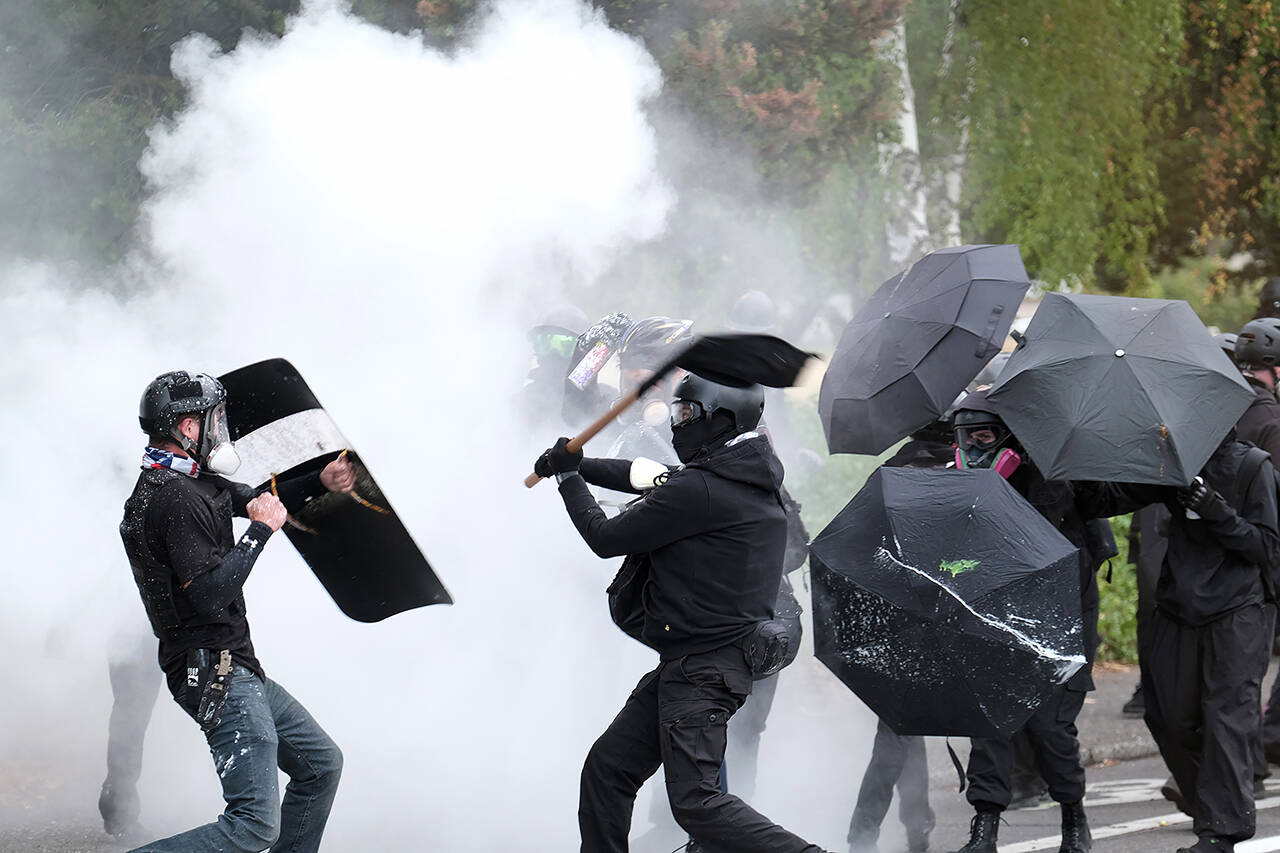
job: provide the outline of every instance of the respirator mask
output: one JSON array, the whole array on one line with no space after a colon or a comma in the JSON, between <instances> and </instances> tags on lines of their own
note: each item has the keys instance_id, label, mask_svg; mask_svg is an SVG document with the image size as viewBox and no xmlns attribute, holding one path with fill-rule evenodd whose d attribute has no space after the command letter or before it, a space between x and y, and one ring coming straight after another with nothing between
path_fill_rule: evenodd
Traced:
<instances>
[{"instance_id":1,"label":"respirator mask","mask_svg":"<svg viewBox=\"0 0 1280 853\"><path fill-rule=\"evenodd\" d=\"M226 476L233 475L240 465L240 459L231 441L226 412L225 403L219 403L205 413L202 423L197 458L204 468L213 473Z\"/></svg>"},{"instance_id":2,"label":"respirator mask","mask_svg":"<svg viewBox=\"0 0 1280 853\"><path fill-rule=\"evenodd\" d=\"M957 469L974 469L989 468L995 470L1006 479L1018 468L1022 461L1021 454L1007 445L1012 443L1013 435L1003 423L994 422L957 425L954 431L956 444L955 465Z\"/></svg>"}]
</instances>

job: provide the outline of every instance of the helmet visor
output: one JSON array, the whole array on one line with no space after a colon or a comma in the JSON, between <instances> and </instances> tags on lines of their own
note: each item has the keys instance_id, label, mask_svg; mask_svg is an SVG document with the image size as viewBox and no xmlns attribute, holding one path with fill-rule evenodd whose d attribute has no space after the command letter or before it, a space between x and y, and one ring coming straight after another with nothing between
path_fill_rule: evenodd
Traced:
<instances>
[{"instance_id":1,"label":"helmet visor","mask_svg":"<svg viewBox=\"0 0 1280 853\"><path fill-rule=\"evenodd\" d=\"M695 401L677 400L670 404L671 417L670 422L673 429L693 422L703 417L705 413L702 405Z\"/></svg>"},{"instance_id":2,"label":"helmet visor","mask_svg":"<svg viewBox=\"0 0 1280 853\"><path fill-rule=\"evenodd\" d=\"M578 337L570 334L554 332L541 332L534 336L533 346L535 355L540 359L551 357L557 357L567 360L572 358L578 341Z\"/></svg>"}]
</instances>

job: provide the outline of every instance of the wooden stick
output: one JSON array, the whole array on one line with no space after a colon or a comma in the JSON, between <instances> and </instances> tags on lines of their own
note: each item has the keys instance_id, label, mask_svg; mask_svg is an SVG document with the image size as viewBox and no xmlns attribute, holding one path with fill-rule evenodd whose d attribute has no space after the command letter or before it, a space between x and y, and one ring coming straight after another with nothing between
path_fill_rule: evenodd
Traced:
<instances>
[{"instance_id":1,"label":"wooden stick","mask_svg":"<svg viewBox=\"0 0 1280 853\"><path fill-rule=\"evenodd\" d=\"M572 454L580 451L585 444L603 430L623 412L639 399L640 388L620 398L612 405L610 409L568 442L567 448ZM533 488L542 478L534 472L526 477L524 482L527 488Z\"/></svg>"}]
</instances>

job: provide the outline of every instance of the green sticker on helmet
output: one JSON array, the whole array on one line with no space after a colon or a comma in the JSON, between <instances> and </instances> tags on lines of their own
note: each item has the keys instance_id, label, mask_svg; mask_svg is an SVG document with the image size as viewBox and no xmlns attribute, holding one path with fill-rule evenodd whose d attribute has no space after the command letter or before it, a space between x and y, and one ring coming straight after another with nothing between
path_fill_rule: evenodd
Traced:
<instances>
[{"instance_id":1,"label":"green sticker on helmet","mask_svg":"<svg viewBox=\"0 0 1280 853\"><path fill-rule=\"evenodd\" d=\"M976 568L981 562L977 560L964 559L951 561L943 560L940 564L940 570L950 573L953 578L965 572Z\"/></svg>"}]
</instances>

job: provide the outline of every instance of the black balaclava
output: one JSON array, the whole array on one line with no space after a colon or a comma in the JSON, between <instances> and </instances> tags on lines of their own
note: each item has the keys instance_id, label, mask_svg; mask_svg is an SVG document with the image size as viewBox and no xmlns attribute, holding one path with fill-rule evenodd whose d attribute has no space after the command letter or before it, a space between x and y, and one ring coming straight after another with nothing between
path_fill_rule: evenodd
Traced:
<instances>
[{"instance_id":1,"label":"black balaclava","mask_svg":"<svg viewBox=\"0 0 1280 853\"><path fill-rule=\"evenodd\" d=\"M736 435L737 431L732 417L718 411L686 424L672 428L672 444L681 463L688 464L706 455L722 446Z\"/></svg>"}]
</instances>

